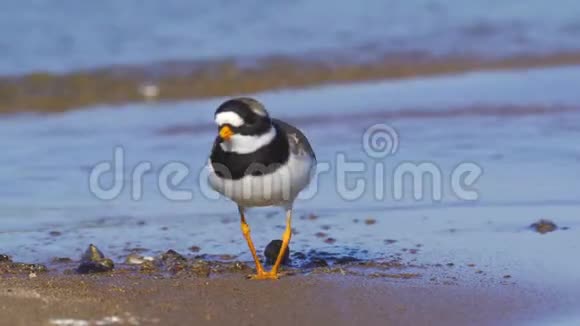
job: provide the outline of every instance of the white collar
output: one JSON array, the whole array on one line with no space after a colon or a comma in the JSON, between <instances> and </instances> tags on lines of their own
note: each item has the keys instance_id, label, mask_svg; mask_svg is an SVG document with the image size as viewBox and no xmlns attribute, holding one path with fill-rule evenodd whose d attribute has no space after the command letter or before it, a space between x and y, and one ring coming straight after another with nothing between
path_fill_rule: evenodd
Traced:
<instances>
[{"instance_id":1,"label":"white collar","mask_svg":"<svg viewBox=\"0 0 580 326\"><path fill-rule=\"evenodd\" d=\"M276 135L276 129L272 126L265 134L257 135L248 135L234 134L228 141L224 141L220 143L222 149L227 152L232 152L240 154L248 154L256 151L262 147L267 145L272 142Z\"/></svg>"}]
</instances>

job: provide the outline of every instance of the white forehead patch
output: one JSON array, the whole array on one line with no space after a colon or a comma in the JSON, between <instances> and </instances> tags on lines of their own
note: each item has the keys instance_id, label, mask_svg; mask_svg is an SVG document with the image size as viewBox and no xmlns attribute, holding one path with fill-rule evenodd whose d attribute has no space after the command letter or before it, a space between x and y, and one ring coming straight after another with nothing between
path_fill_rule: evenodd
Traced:
<instances>
[{"instance_id":1,"label":"white forehead patch","mask_svg":"<svg viewBox=\"0 0 580 326\"><path fill-rule=\"evenodd\" d=\"M218 126L220 126L225 124L229 124L233 126L234 127L238 127L242 126L245 122L237 113L233 112L220 112L222 113L218 113L215 117L215 121Z\"/></svg>"}]
</instances>

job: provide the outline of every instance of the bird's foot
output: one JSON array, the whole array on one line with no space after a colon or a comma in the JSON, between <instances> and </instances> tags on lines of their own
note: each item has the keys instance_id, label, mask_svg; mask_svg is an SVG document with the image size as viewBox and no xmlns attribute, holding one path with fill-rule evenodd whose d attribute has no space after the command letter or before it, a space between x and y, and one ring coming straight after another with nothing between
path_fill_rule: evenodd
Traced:
<instances>
[{"instance_id":1,"label":"bird's foot","mask_svg":"<svg viewBox=\"0 0 580 326\"><path fill-rule=\"evenodd\" d=\"M256 280L278 280L280 275L279 273L271 271L269 272L259 271L255 274L251 275L248 276L249 279Z\"/></svg>"}]
</instances>

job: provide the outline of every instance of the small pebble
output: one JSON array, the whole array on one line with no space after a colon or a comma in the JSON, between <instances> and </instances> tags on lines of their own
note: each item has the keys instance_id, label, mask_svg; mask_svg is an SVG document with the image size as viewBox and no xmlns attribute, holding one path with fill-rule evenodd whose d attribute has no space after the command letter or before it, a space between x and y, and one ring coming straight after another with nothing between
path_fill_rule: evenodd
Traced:
<instances>
[{"instance_id":1,"label":"small pebble","mask_svg":"<svg viewBox=\"0 0 580 326\"><path fill-rule=\"evenodd\" d=\"M319 217L317 215L313 214L309 214L307 218L309 220L315 220Z\"/></svg>"},{"instance_id":2,"label":"small pebble","mask_svg":"<svg viewBox=\"0 0 580 326\"><path fill-rule=\"evenodd\" d=\"M329 237L325 239L324 242L328 244L334 244L336 241L337 240L331 237Z\"/></svg>"},{"instance_id":3,"label":"small pebble","mask_svg":"<svg viewBox=\"0 0 580 326\"><path fill-rule=\"evenodd\" d=\"M192 246L188 249L192 252L196 253L200 251L202 249L198 246Z\"/></svg>"},{"instance_id":4,"label":"small pebble","mask_svg":"<svg viewBox=\"0 0 580 326\"><path fill-rule=\"evenodd\" d=\"M154 261L154 258L149 256L142 256L136 253L132 253L126 257L125 262L126 263L132 265L140 265L148 261Z\"/></svg>"},{"instance_id":5,"label":"small pebble","mask_svg":"<svg viewBox=\"0 0 580 326\"><path fill-rule=\"evenodd\" d=\"M151 100L159 96L160 91L158 86L154 84L150 83L145 83L147 84L140 85L138 88L139 93L145 98L149 100Z\"/></svg>"},{"instance_id":6,"label":"small pebble","mask_svg":"<svg viewBox=\"0 0 580 326\"><path fill-rule=\"evenodd\" d=\"M541 220L537 222L530 225L530 228L541 234L545 234L557 230L557 225L553 222L549 220L543 219L541 219Z\"/></svg>"},{"instance_id":7,"label":"small pebble","mask_svg":"<svg viewBox=\"0 0 580 326\"><path fill-rule=\"evenodd\" d=\"M323 238L327 237L327 234L323 232L319 232L315 233L315 236L319 238Z\"/></svg>"},{"instance_id":8,"label":"small pebble","mask_svg":"<svg viewBox=\"0 0 580 326\"><path fill-rule=\"evenodd\" d=\"M370 219L366 219L365 222L366 225L372 225L376 224L376 220L372 218L368 218Z\"/></svg>"},{"instance_id":9,"label":"small pebble","mask_svg":"<svg viewBox=\"0 0 580 326\"><path fill-rule=\"evenodd\" d=\"M114 268L114 264L112 260L105 257L103 253L95 246L91 243L84 253L81 258L81 262L76 271L80 274L99 273L112 271Z\"/></svg>"},{"instance_id":10,"label":"small pebble","mask_svg":"<svg viewBox=\"0 0 580 326\"><path fill-rule=\"evenodd\" d=\"M161 260L164 266L169 272L173 273L177 273L182 271L186 269L187 261L185 257L178 253L174 250L171 249L160 256Z\"/></svg>"},{"instance_id":11,"label":"small pebble","mask_svg":"<svg viewBox=\"0 0 580 326\"><path fill-rule=\"evenodd\" d=\"M161 260L166 261L173 260L186 261L187 259L183 256L174 250L172 249L168 250L168 251L161 255Z\"/></svg>"}]
</instances>

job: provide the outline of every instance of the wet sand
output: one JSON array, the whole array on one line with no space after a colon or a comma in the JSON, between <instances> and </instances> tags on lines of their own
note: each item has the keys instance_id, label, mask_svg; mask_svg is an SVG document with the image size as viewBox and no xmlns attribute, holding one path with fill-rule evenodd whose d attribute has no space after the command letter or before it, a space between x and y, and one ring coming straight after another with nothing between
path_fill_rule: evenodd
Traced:
<instances>
[{"instance_id":1,"label":"wet sand","mask_svg":"<svg viewBox=\"0 0 580 326\"><path fill-rule=\"evenodd\" d=\"M0 76L0 113L14 113L31 112L54 113L98 105L119 105L135 102L139 103L152 101L202 99L287 89L299 89L335 83L347 83L423 77L486 70L518 70L542 67L546 68L580 64L580 52L564 52L545 55L521 55L495 58L461 55L439 57L420 52L411 52L403 54L389 55L362 62L328 53L311 56L268 56L241 60L229 59L217 59L202 61L182 61L162 62L146 65L118 65L62 74L38 72L20 76Z\"/></svg>"},{"instance_id":2,"label":"wet sand","mask_svg":"<svg viewBox=\"0 0 580 326\"><path fill-rule=\"evenodd\" d=\"M227 275L216 278L174 277L161 278L130 274L110 275L70 275L58 276L40 275L34 279L20 278L5 278L0 280L0 306L3 325L178 325L191 324L240 325L316 325L511 325L531 320L541 320L545 314L556 312L562 300L548 293L511 284L501 285L486 284L477 286L467 284L453 285L435 285L424 282L387 280L357 276L323 275L319 274L288 276L276 281L251 281L238 274Z\"/></svg>"}]
</instances>

